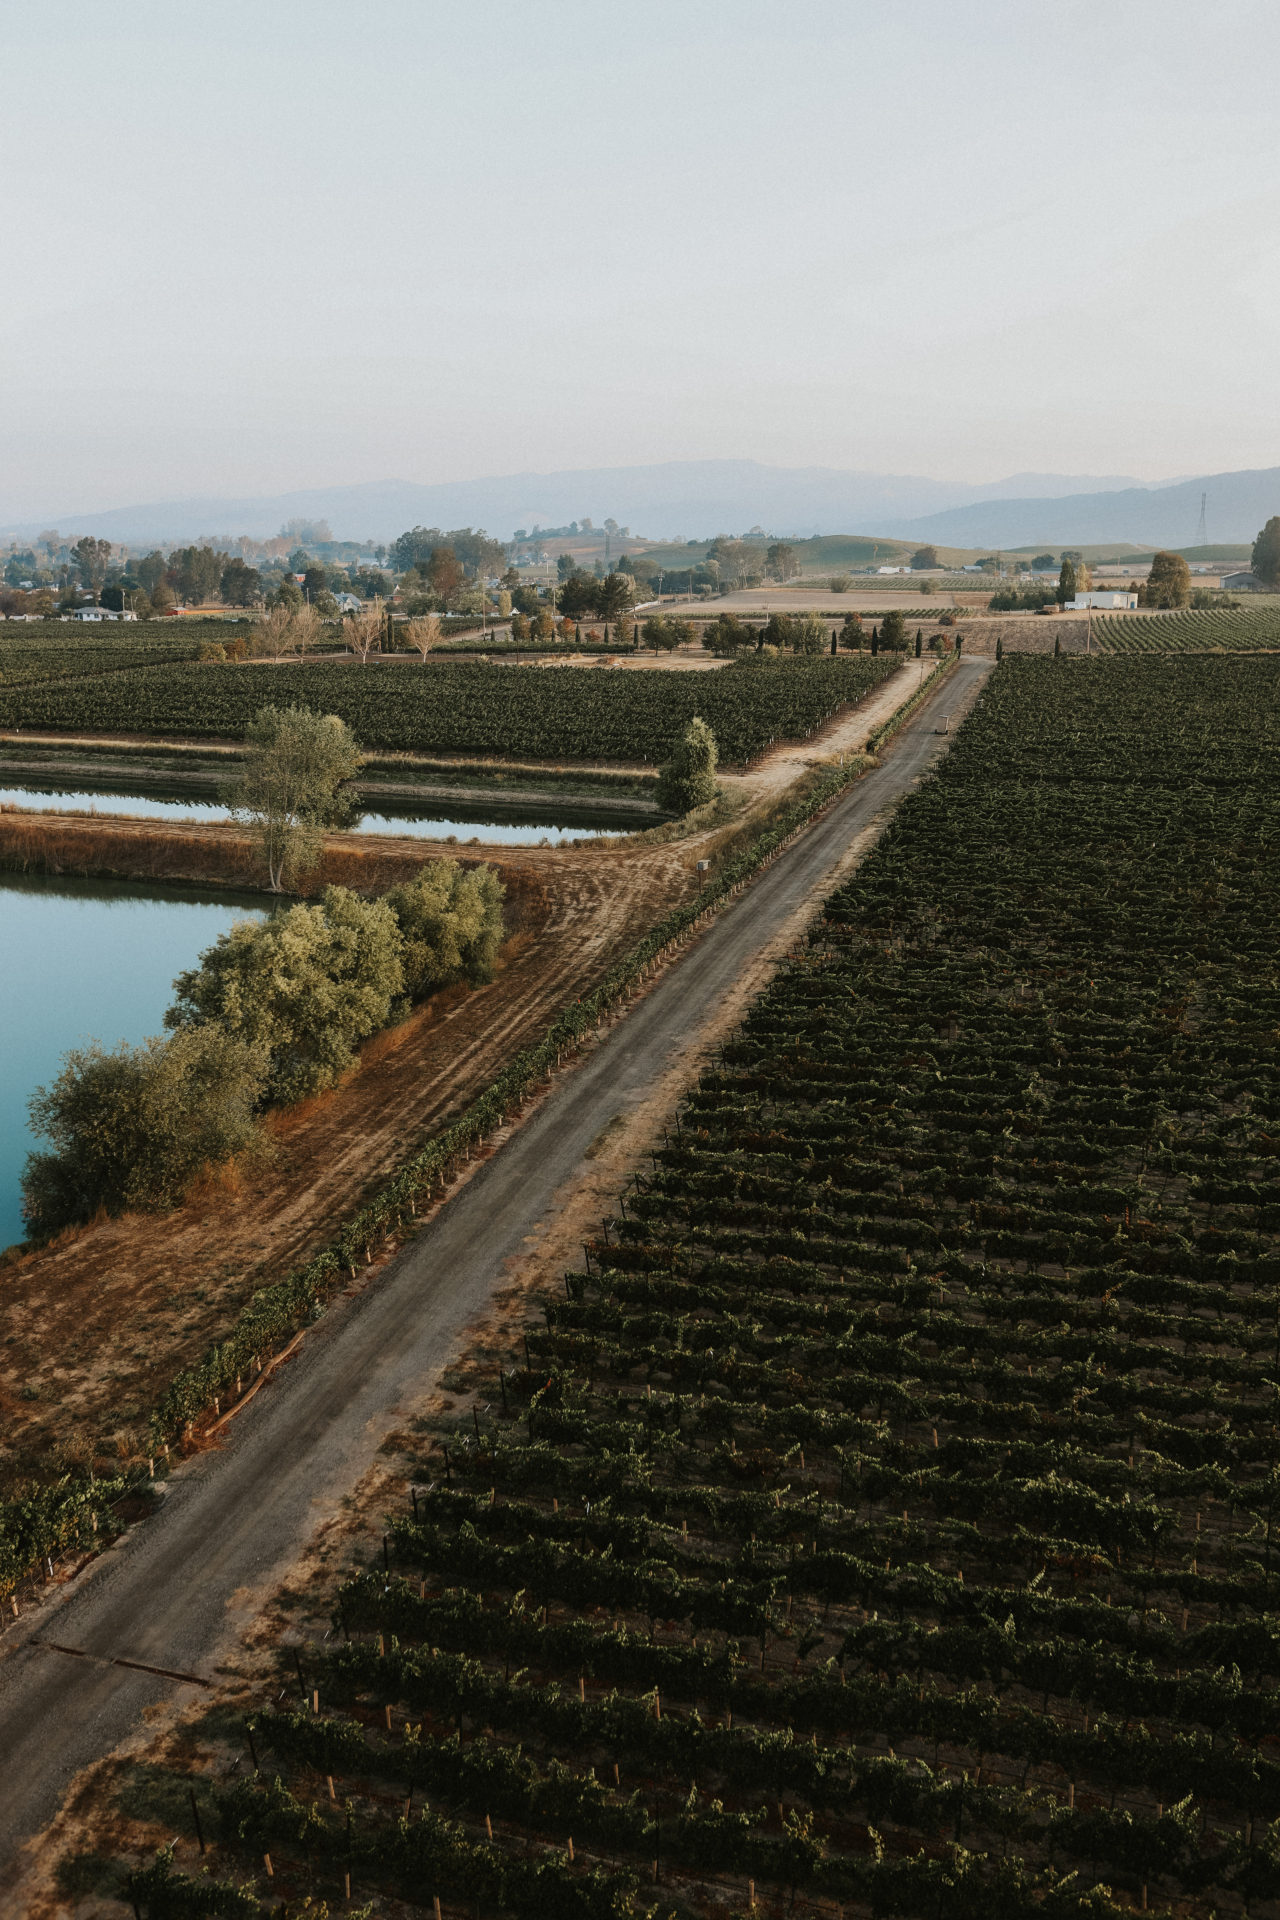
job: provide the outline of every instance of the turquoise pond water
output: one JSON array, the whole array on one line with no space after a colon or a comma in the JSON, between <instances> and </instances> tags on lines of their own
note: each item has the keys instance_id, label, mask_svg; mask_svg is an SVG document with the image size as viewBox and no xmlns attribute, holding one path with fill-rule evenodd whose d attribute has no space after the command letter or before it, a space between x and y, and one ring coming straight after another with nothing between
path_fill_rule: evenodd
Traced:
<instances>
[{"instance_id":1,"label":"turquoise pond water","mask_svg":"<svg viewBox=\"0 0 1280 1920\"><path fill-rule=\"evenodd\" d=\"M97 1038L107 1047L161 1033L174 979L238 919L262 917L261 897L218 891L0 874L0 1127L0 1248L23 1237L19 1176L33 1141L27 1125L27 1102L34 1088L55 1078L64 1051Z\"/></svg>"}]
</instances>

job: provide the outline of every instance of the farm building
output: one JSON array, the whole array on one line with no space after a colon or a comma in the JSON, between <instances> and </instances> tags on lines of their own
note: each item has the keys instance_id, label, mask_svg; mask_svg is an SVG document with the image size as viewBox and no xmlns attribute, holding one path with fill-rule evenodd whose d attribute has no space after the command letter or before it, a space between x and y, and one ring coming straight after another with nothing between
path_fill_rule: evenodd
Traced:
<instances>
[{"instance_id":1,"label":"farm building","mask_svg":"<svg viewBox=\"0 0 1280 1920\"><path fill-rule=\"evenodd\" d=\"M110 621L121 620L132 621L138 617L134 612L127 610L120 612L98 606L86 606L74 610L69 617L81 621Z\"/></svg>"},{"instance_id":2,"label":"farm building","mask_svg":"<svg viewBox=\"0 0 1280 1920\"><path fill-rule=\"evenodd\" d=\"M1072 600L1065 602L1065 611L1081 611L1090 609L1107 610L1133 610L1138 606L1138 594L1132 591L1102 590L1077 594Z\"/></svg>"},{"instance_id":3,"label":"farm building","mask_svg":"<svg viewBox=\"0 0 1280 1920\"><path fill-rule=\"evenodd\" d=\"M1220 584L1223 590L1242 591L1256 590L1260 584L1256 576L1251 571L1238 571L1222 576Z\"/></svg>"}]
</instances>

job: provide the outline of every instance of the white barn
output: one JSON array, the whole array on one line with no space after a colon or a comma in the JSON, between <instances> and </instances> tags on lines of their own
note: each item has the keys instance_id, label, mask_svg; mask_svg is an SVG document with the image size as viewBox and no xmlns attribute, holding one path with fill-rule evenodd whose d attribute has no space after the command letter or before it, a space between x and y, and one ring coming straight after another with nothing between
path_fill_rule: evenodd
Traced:
<instances>
[{"instance_id":1,"label":"white barn","mask_svg":"<svg viewBox=\"0 0 1280 1920\"><path fill-rule=\"evenodd\" d=\"M1138 605L1138 593L1125 590L1101 590L1078 594L1071 600L1065 603L1064 611L1107 610L1135 610Z\"/></svg>"}]
</instances>

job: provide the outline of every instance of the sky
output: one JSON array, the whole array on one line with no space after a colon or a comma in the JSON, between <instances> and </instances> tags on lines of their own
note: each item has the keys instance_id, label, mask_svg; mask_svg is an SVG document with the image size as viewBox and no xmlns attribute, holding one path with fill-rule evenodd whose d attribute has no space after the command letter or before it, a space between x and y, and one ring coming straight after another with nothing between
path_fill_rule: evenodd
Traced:
<instances>
[{"instance_id":1,"label":"sky","mask_svg":"<svg viewBox=\"0 0 1280 1920\"><path fill-rule=\"evenodd\" d=\"M1021 470L1162 477L1280 464L1280 385L1272 375L1280 280L1280 121L1267 80L1280 56L1280 8L1264 0L632 0L627 7L533 0L6 0L0 23L6 94L0 153L9 242L0 311L0 516L22 519L200 493L245 494L397 477L426 482L536 469L728 457L987 481Z\"/></svg>"}]
</instances>

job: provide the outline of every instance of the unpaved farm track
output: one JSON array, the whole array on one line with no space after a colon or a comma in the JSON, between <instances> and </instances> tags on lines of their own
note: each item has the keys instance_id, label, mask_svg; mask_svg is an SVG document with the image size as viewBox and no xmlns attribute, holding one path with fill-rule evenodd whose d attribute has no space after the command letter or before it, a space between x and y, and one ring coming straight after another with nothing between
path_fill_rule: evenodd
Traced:
<instances>
[{"instance_id":1,"label":"unpaved farm track","mask_svg":"<svg viewBox=\"0 0 1280 1920\"><path fill-rule=\"evenodd\" d=\"M359 1067L339 1090L271 1119L273 1159L194 1192L175 1213L102 1219L43 1250L10 1257L2 1272L6 1343L0 1346L0 1487L90 1465L103 1474L147 1450L142 1425L177 1373L219 1338L253 1292L314 1253L389 1171L476 1095L518 1048L538 1036L564 1004L583 992L658 919L697 890L696 861L732 828L706 830L670 844L628 840L550 848L454 846L390 837L331 835L315 882L383 889L409 877L431 858L485 859L500 867L508 892L510 937L495 982L477 992L449 989L363 1048ZM252 844L236 827L110 816L0 812L0 860L53 872L114 871L132 876L248 884L254 876ZM723 785L749 811L778 802L811 765L859 748L915 688L914 661L805 742L780 745L747 774L726 775Z\"/></svg>"},{"instance_id":2,"label":"unpaved farm track","mask_svg":"<svg viewBox=\"0 0 1280 1920\"><path fill-rule=\"evenodd\" d=\"M148 1708L198 1699L224 1653L304 1546L318 1518L350 1494L395 1415L446 1363L499 1284L570 1196L596 1142L653 1094L673 1056L695 1047L743 976L808 903L817 904L845 863L850 842L896 802L948 746L935 728L941 712L958 712L982 687L986 665L974 660L920 708L881 767L848 791L725 911L482 1164L365 1293L340 1301L307 1337L293 1360L233 1423L224 1450L196 1455L177 1470L159 1515L132 1531L10 1639L25 1635L0 1666L0 1890L19 1882L22 1844L50 1822L74 1776L138 1729Z\"/></svg>"}]
</instances>

